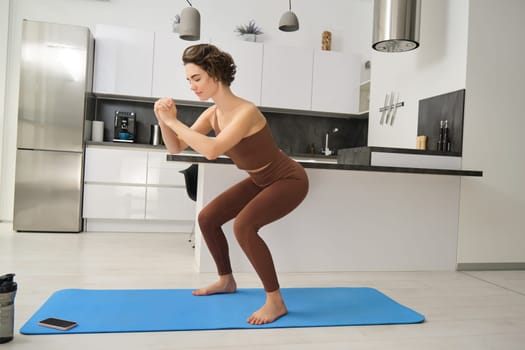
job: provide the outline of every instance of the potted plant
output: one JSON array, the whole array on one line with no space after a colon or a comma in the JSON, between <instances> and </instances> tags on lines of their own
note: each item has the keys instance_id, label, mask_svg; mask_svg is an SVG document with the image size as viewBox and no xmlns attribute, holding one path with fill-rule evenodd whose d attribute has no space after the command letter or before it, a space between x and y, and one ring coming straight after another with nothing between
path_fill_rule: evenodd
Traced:
<instances>
[{"instance_id":1,"label":"potted plant","mask_svg":"<svg viewBox=\"0 0 525 350\"><path fill-rule=\"evenodd\" d=\"M249 41L254 41L255 43L257 35L262 34L263 34L262 29L261 27L257 26L254 20L250 20L248 24L242 25L237 26L235 30L243 39Z\"/></svg>"}]
</instances>

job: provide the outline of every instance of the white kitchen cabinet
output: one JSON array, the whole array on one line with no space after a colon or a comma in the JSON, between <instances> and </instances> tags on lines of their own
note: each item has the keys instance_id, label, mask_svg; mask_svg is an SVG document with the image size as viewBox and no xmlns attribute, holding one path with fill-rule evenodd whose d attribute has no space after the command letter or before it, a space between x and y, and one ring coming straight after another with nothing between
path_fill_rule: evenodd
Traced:
<instances>
[{"instance_id":1,"label":"white kitchen cabinet","mask_svg":"<svg viewBox=\"0 0 525 350\"><path fill-rule=\"evenodd\" d=\"M166 161L166 152L156 152L150 151L148 154L148 168L146 203L146 211L145 215L146 219L165 220L178 220L193 221L195 217L195 203L187 195L184 175L179 172L189 167L192 163L178 162L172 162Z\"/></svg>"},{"instance_id":2,"label":"white kitchen cabinet","mask_svg":"<svg viewBox=\"0 0 525 350\"><path fill-rule=\"evenodd\" d=\"M166 32L155 32L155 37L152 88L152 95L155 97L171 97L178 100L199 101L198 97L191 91L189 83L186 77L185 69L182 60L182 55L184 51L188 46L195 45L202 42L198 41L189 42L180 39L176 33Z\"/></svg>"},{"instance_id":3,"label":"white kitchen cabinet","mask_svg":"<svg viewBox=\"0 0 525 350\"><path fill-rule=\"evenodd\" d=\"M85 156L83 217L95 219L143 219L145 211L147 168L148 153L140 150L116 148L99 148L87 147Z\"/></svg>"},{"instance_id":4,"label":"white kitchen cabinet","mask_svg":"<svg viewBox=\"0 0 525 350\"><path fill-rule=\"evenodd\" d=\"M365 81L360 84L360 92L359 109L359 113L367 113L369 112L370 90L370 80L366 81Z\"/></svg>"},{"instance_id":5,"label":"white kitchen cabinet","mask_svg":"<svg viewBox=\"0 0 525 350\"><path fill-rule=\"evenodd\" d=\"M97 25L95 31L94 80L93 92L99 93L147 97L151 96L153 57L154 33L152 32L117 26L105 25Z\"/></svg>"},{"instance_id":6,"label":"white kitchen cabinet","mask_svg":"<svg viewBox=\"0 0 525 350\"><path fill-rule=\"evenodd\" d=\"M313 49L267 45L265 45L263 57L261 105L267 107L306 110L311 110L312 84Z\"/></svg>"},{"instance_id":7,"label":"white kitchen cabinet","mask_svg":"<svg viewBox=\"0 0 525 350\"><path fill-rule=\"evenodd\" d=\"M195 217L195 203L188 197L185 187L162 187L148 186L146 196L146 219L167 220L179 220L192 221Z\"/></svg>"},{"instance_id":8,"label":"white kitchen cabinet","mask_svg":"<svg viewBox=\"0 0 525 350\"><path fill-rule=\"evenodd\" d=\"M178 162L170 162L166 160L166 152L160 152L150 151L148 154L147 179L148 185L172 186L179 187L185 187L184 175L179 172L189 167L192 163Z\"/></svg>"},{"instance_id":9,"label":"white kitchen cabinet","mask_svg":"<svg viewBox=\"0 0 525 350\"><path fill-rule=\"evenodd\" d=\"M134 186L124 185L104 184L86 183L84 186L84 194L83 217L93 219L144 219L145 208L146 190L146 186Z\"/></svg>"},{"instance_id":10,"label":"white kitchen cabinet","mask_svg":"<svg viewBox=\"0 0 525 350\"><path fill-rule=\"evenodd\" d=\"M313 64L312 101L311 109L315 111L356 114L359 112L360 85L360 64L361 60L358 55L329 51L315 50Z\"/></svg>"},{"instance_id":11,"label":"white kitchen cabinet","mask_svg":"<svg viewBox=\"0 0 525 350\"><path fill-rule=\"evenodd\" d=\"M235 41L212 41L212 43L221 49L231 54L237 67L235 78L231 85L232 91L239 96L248 100L257 105L261 104L262 67L263 62L263 44L245 41L237 40Z\"/></svg>"},{"instance_id":12,"label":"white kitchen cabinet","mask_svg":"<svg viewBox=\"0 0 525 350\"><path fill-rule=\"evenodd\" d=\"M144 151L139 150L116 148L96 148L88 147L86 150L84 181L87 182L112 183L127 184L139 184L146 185L148 153Z\"/></svg>"},{"instance_id":13,"label":"white kitchen cabinet","mask_svg":"<svg viewBox=\"0 0 525 350\"><path fill-rule=\"evenodd\" d=\"M86 156L84 176L84 201L83 216L87 221L87 227L94 227L101 228L95 230L121 230L166 231L174 231L187 232L191 230L195 216L195 203L187 196L184 176L180 172L192 164L181 162L167 162L165 150L153 150L145 148L91 146L86 148Z\"/></svg>"}]
</instances>

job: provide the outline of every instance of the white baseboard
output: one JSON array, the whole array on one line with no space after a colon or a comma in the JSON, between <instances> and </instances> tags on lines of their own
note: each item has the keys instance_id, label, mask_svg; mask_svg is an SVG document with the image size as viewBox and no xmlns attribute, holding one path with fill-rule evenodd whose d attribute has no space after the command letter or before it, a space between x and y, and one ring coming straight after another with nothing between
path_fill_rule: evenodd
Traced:
<instances>
[{"instance_id":1,"label":"white baseboard","mask_svg":"<svg viewBox=\"0 0 525 350\"><path fill-rule=\"evenodd\" d=\"M119 220L97 219L84 219L84 231L87 232L170 232L191 233L193 228L194 221L174 221L152 220Z\"/></svg>"},{"instance_id":2,"label":"white baseboard","mask_svg":"<svg viewBox=\"0 0 525 350\"><path fill-rule=\"evenodd\" d=\"M492 271L513 270L525 270L525 262L500 263L496 262L490 263L457 263L457 271Z\"/></svg>"}]
</instances>

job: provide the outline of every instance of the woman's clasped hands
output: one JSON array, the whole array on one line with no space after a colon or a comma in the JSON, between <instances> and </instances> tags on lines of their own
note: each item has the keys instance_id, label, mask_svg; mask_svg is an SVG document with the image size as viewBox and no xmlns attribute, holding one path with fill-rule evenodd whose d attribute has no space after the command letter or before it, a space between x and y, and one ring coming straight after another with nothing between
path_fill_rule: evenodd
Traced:
<instances>
[{"instance_id":1,"label":"woman's clasped hands","mask_svg":"<svg viewBox=\"0 0 525 350\"><path fill-rule=\"evenodd\" d=\"M162 122L166 124L173 120L177 119L177 109L174 100L171 98L161 98L155 102L154 107L154 111L157 118L159 122Z\"/></svg>"}]
</instances>

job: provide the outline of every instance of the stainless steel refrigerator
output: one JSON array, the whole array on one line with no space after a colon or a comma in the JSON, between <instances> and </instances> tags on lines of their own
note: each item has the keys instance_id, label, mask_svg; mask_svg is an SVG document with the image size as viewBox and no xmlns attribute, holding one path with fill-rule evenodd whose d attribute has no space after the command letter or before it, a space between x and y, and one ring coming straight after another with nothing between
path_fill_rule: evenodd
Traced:
<instances>
[{"instance_id":1,"label":"stainless steel refrigerator","mask_svg":"<svg viewBox=\"0 0 525 350\"><path fill-rule=\"evenodd\" d=\"M90 121L93 117L92 76L94 40L88 28L84 27L24 20L21 49L17 147L15 184L14 221L13 228L18 231L67 232L82 232L82 223L83 171L85 142L88 138Z\"/></svg>"}]
</instances>

